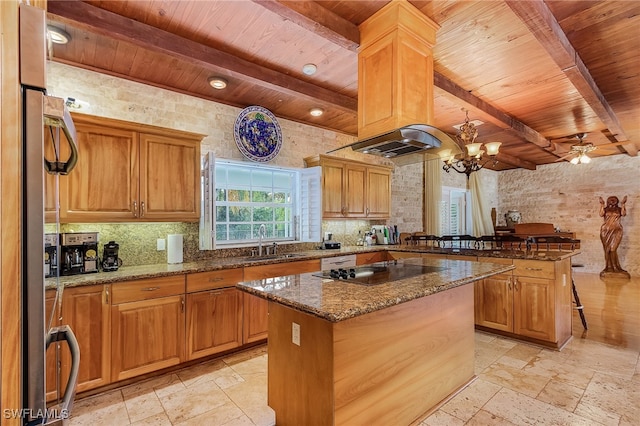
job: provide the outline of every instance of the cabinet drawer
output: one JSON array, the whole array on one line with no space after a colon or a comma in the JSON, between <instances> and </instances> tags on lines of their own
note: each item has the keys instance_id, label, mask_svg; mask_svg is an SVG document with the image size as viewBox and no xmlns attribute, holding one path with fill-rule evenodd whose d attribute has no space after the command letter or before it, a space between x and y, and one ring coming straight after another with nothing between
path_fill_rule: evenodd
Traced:
<instances>
[{"instance_id":1,"label":"cabinet drawer","mask_svg":"<svg viewBox=\"0 0 640 426\"><path fill-rule=\"evenodd\" d=\"M227 269L198 273L188 274L186 277L186 288L188 293L207 290L234 286L239 282L243 281L243 268L236 268L232 269Z\"/></svg>"},{"instance_id":2,"label":"cabinet drawer","mask_svg":"<svg viewBox=\"0 0 640 426\"><path fill-rule=\"evenodd\" d=\"M120 283L112 285L112 305L128 302L151 299L168 296L185 294L185 275L173 276L149 279L144 279Z\"/></svg>"},{"instance_id":3,"label":"cabinet drawer","mask_svg":"<svg viewBox=\"0 0 640 426\"><path fill-rule=\"evenodd\" d=\"M555 275L555 268L554 266L555 262L549 261L524 260L520 259L513 259L513 264L517 268L513 271L514 275L538 278L554 279Z\"/></svg>"},{"instance_id":4,"label":"cabinet drawer","mask_svg":"<svg viewBox=\"0 0 640 426\"><path fill-rule=\"evenodd\" d=\"M356 265L361 265L374 263L388 260L387 259L387 252L372 252L370 253L360 253L356 255Z\"/></svg>"}]
</instances>

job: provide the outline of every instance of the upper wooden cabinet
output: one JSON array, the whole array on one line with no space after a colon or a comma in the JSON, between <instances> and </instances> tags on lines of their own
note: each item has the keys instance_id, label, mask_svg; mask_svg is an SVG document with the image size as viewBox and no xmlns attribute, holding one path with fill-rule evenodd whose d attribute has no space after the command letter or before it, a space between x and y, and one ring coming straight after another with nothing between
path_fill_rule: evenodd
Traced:
<instances>
[{"instance_id":1,"label":"upper wooden cabinet","mask_svg":"<svg viewBox=\"0 0 640 426\"><path fill-rule=\"evenodd\" d=\"M391 203L391 169L383 166L373 166L365 163L333 157L320 155L306 158L305 162L308 167L321 166L322 170L323 218L352 218L385 219L390 217Z\"/></svg>"},{"instance_id":2,"label":"upper wooden cabinet","mask_svg":"<svg viewBox=\"0 0 640 426\"><path fill-rule=\"evenodd\" d=\"M76 127L79 157L76 167L66 176L60 177L60 222L91 222L146 221L197 221L199 217L200 195L200 143L203 135L91 116L73 115ZM53 191L47 191L46 205L49 209L56 204L48 198ZM47 178L47 188L53 188L52 176Z\"/></svg>"}]
</instances>

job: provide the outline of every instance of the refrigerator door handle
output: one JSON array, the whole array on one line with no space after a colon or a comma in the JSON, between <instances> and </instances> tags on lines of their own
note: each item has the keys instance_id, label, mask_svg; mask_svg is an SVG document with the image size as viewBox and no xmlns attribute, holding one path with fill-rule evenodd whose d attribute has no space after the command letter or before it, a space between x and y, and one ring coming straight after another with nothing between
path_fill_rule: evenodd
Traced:
<instances>
[{"instance_id":1,"label":"refrigerator door handle","mask_svg":"<svg viewBox=\"0 0 640 426\"><path fill-rule=\"evenodd\" d=\"M76 392L76 387L78 379L80 362L80 349L76 338L69 324L51 328L47 336L46 343L47 349L52 342L61 342L66 341L68 345L71 355L71 367L69 376L62 400L59 406L61 413L70 413Z\"/></svg>"},{"instance_id":2,"label":"refrigerator door handle","mask_svg":"<svg viewBox=\"0 0 640 426\"><path fill-rule=\"evenodd\" d=\"M75 166L77 162L78 156L76 141L76 131L75 126L67 108L66 107L64 99L51 96L44 96L44 123L49 126L62 128L70 147L70 157L64 162L57 158L57 153L55 161L50 161L44 158L44 166L46 173L53 174L67 175Z\"/></svg>"}]
</instances>

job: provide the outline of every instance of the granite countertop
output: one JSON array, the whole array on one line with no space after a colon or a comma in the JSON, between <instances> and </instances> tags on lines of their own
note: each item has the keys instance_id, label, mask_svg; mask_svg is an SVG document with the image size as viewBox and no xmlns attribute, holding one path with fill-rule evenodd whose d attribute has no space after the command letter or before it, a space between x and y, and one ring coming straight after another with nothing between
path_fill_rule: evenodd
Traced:
<instances>
[{"instance_id":1,"label":"granite countertop","mask_svg":"<svg viewBox=\"0 0 640 426\"><path fill-rule=\"evenodd\" d=\"M60 277L60 282L66 287L114 283L131 280L219 270L226 269L322 258L361 253L380 251L394 251L443 254L470 255L488 257L511 258L554 261L577 255L580 251L543 251L531 252L508 250L485 250L432 248L421 246L376 245L371 247L355 246L350 246L335 250L311 250L292 253L291 257L280 256L275 258L266 256L264 258L240 257L217 258L179 264L160 264L133 266L125 266L116 271L66 276ZM57 287L56 280L48 277L45 281L45 288L49 289Z\"/></svg>"},{"instance_id":2,"label":"granite countertop","mask_svg":"<svg viewBox=\"0 0 640 426\"><path fill-rule=\"evenodd\" d=\"M499 265L494 263L433 259L409 258L398 260L398 264L412 264L430 266L440 270L408 278L376 285L362 285L349 280L339 281L318 277L310 273L257 280L239 283L237 287L244 291L316 316L332 322L337 322L379 310L405 302L447 290L514 269L514 265Z\"/></svg>"}]
</instances>

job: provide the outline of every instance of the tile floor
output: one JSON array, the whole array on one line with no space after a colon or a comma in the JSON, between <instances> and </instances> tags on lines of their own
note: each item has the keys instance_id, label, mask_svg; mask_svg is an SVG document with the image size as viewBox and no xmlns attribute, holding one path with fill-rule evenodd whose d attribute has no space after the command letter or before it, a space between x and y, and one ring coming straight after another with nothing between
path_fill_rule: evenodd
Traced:
<instances>
[{"instance_id":1,"label":"tile floor","mask_svg":"<svg viewBox=\"0 0 640 426\"><path fill-rule=\"evenodd\" d=\"M611 345L589 336L580 336L574 326L574 339L561 351L549 350L480 332L476 332L476 379L422 422L421 426L448 425L638 425L640 417L640 348L636 345ZM267 374L267 351L264 345L238 354L207 362L133 385L77 401L69 425L205 425L209 426L256 425L274 425L275 414L266 404ZM634 318L639 316L640 300L635 300L624 310ZM600 311L591 309L593 316L587 319L595 324L601 318ZM576 313L573 320L581 327Z\"/></svg>"}]
</instances>

